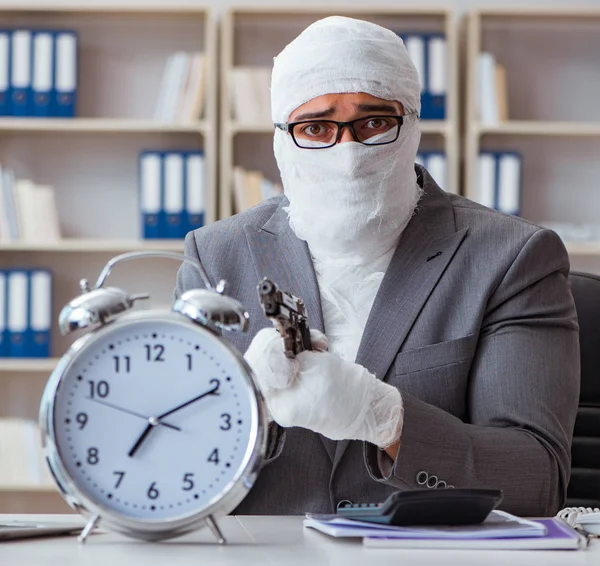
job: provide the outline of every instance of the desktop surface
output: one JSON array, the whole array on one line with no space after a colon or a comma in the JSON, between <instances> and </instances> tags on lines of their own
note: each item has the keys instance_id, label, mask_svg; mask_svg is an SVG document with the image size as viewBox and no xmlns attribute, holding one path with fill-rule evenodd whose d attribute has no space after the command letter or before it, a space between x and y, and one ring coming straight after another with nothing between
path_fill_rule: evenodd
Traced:
<instances>
[{"instance_id":1,"label":"desktop surface","mask_svg":"<svg viewBox=\"0 0 600 566\"><path fill-rule=\"evenodd\" d=\"M509 564L513 566L579 566L600 564L600 540L593 540L587 549L578 551L523 551L437 550L371 549L363 548L361 540L335 539L302 526L303 516L227 516L218 522L228 544L218 545L208 529L202 529L180 538L158 543L147 543L104 532L91 535L85 544L78 543L75 537L39 538L0 543L0 565L5 566L123 566L176 564L180 566L207 564L212 566L255 565L278 565L343 566L387 564L401 564L425 566L453 565L470 566L491 566ZM75 517L67 515L0 515L0 523L17 520L64 521Z\"/></svg>"}]
</instances>

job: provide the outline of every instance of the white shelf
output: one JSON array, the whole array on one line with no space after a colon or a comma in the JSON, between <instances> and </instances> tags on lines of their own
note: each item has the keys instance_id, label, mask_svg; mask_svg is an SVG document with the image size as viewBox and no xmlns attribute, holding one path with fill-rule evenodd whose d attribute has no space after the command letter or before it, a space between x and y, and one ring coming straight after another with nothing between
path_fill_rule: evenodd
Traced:
<instances>
[{"instance_id":1,"label":"white shelf","mask_svg":"<svg viewBox=\"0 0 600 566\"><path fill-rule=\"evenodd\" d=\"M70 238L56 242L42 243L18 242L0 243L0 251L32 251L55 252L108 252L106 253L145 250L183 251L183 240L129 240L107 239L94 239L90 238L84 239Z\"/></svg>"},{"instance_id":2,"label":"white shelf","mask_svg":"<svg viewBox=\"0 0 600 566\"><path fill-rule=\"evenodd\" d=\"M31 485L23 484L21 485L0 485L0 493L59 493L57 487L53 485Z\"/></svg>"},{"instance_id":3,"label":"white shelf","mask_svg":"<svg viewBox=\"0 0 600 566\"><path fill-rule=\"evenodd\" d=\"M487 126L480 124L475 124L474 129L475 133L481 135L489 134L500 135L504 134L511 135L527 135L575 137L576 136L600 136L600 123L594 123L558 121L510 121L494 126Z\"/></svg>"},{"instance_id":4,"label":"white shelf","mask_svg":"<svg viewBox=\"0 0 600 566\"><path fill-rule=\"evenodd\" d=\"M102 133L197 133L207 134L207 124L203 121L188 123L166 123L150 120L135 119L91 118L57 119L53 118L0 118L0 132L47 132Z\"/></svg>"},{"instance_id":5,"label":"white shelf","mask_svg":"<svg viewBox=\"0 0 600 566\"><path fill-rule=\"evenodd\" d=\"M9 372L38 373L52 372L58 363L58 358L0 358L0 373Z\"/></svg>"},{"instance_id":6,"label":"white shelf","mask_svg":"<svg viewBox=\"0 0 600 566\"><path fill-rule=\"evenodd\" d=\"M576 242L578 243L570 242L566 242L565 245L567 250L570 255L577 256L600 257L600 242Z\"/></svg>"}]
</instances>

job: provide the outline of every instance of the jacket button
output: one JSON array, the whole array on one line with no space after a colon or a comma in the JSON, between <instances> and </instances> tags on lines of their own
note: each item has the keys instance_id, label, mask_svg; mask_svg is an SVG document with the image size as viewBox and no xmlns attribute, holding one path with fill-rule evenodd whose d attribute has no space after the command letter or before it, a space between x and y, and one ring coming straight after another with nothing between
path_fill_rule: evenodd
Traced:
<instances>
[{"instance_id":1,"label":"jacket button","mask_svg":"<svg viewBox=\"0 0 600 566\"><path fill-rule=\"evenodd\" d=\"M417 473L416 477L416 481L418 485L423 486L427 484L429 478L428 473L424 471L421 471Z\"/></svg>"},{"instance_id":2,"label":"jacket button","mask_svg":"<svg viewBox=\"0 0 600 566\"><path fill-rule=\"evenodd\" d=\"M443 489L447 487L447 485L445 481L443 480L441 480L437 483L436 488L439 489Z\"/></svg>"},{"instance_id":3,"label":"jacket button","mask_svg":"<svg viewBox=\"0 0 600 566\"><path fill-rule=\"evenodd\" d=\"M434 488L436 487L438 483L438 479L437 476L433 475L428 477L427 486L429 488Z\"/></svg>"}]
</instances>

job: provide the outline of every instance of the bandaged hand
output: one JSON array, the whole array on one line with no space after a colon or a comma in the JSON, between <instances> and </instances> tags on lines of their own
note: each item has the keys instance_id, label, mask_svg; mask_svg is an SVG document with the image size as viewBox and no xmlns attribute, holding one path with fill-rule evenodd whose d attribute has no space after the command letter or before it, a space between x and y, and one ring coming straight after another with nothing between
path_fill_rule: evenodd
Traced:
<instances>
[{"instance_id":1,"label":"bandaged hand","mask_svg":"<svg viewBox=\"0 0 600 566\"><path fill-rule=\"evenodd\" d=\"M291 360L285 357L282 340L276 329L265 329L258 332L244 356L252 368L272 418L283 427L302 427L321 434L333 440L352 439L364 440L384 449L398 441L402 432L403 418L403 408L401 394L396 388L379 380L361 365L346 361L334 354L324 351L328 341L323 334L315 330L310 330L314 350L300 353L296 358Z\"/></svg>"}]
</instances>

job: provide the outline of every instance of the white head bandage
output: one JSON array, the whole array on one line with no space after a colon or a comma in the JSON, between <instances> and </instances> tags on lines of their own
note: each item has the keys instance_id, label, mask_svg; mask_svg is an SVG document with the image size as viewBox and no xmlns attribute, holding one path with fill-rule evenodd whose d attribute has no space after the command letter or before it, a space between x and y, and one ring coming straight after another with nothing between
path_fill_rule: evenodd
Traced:
<instances>
[{"instance_id":1,"label":"white head bandage","mask_svg":"<svg viewBox=\"0 0 600 566\"><path fill-rule=\"evenodd\" d=\"M406 112L420 112L420 88L418 74L400 37L392 31L372 23L345 17L334 16L319 20L308 27L274 59L271 87L272 119L276 123L286 123L292 111L315 97L325 94L363 92L387 100L401 101Z\"/></svg>"},{"instance_id":2,"label":"white head bandage","mask_svg":"<svg viewBox=\"0 0 600 566\"><path fill-rule=\"evenodd\" d=\"M420 195L413 164L421 136L415 114L405 118L397 140L386 145L369 146L354 142L344 142L327 149L302 149L296 146L290 134L276 129L274 139L274 151L281 174L285 193L291 203L287 209L291 227L299 238L306 240L313 256L321 261L343 258L346 264L361 264L381 256L394 247L413 213ZM272 78L272 115L275 122L288 122L289 116L295 109L312 99L326 94L365 93L384 100L401 102L406 114L420 112L420 89L417 72L400 38L392 31L368 22L342 17L329 17L312 24L284 49L275 60Z\"/></svg>"}]
</instances>

